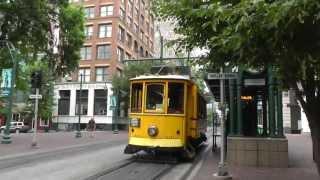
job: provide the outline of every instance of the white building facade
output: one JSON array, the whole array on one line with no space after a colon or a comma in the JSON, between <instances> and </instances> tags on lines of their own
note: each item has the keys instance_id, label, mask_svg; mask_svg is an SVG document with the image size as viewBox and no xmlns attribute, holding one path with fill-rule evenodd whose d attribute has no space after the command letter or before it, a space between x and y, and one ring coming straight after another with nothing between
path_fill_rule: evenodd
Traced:
<instances>
[{"instance_id":1,"label":"white building facade","mask_svg":"<svg viewBox=\"0 0 320 180\"><path fill-rule=\"evenodd\" d=\"M102 129L111 129L112 119L113 113L110 107L110 97L113 95L111 83L110 82L102 83L83 83L81 90L81 96L80 111L79 110L80 83L70 83L66 82L64 83L57 83L54 90L55 98L55 105L53 123L57 124L59 129L75 129L79 121L79 112L81 113L80 118L81 128L83 129L91 118L93 118L98 126ZM120 124L125 122L116 122Z\"/></svg>"}]
</instances>

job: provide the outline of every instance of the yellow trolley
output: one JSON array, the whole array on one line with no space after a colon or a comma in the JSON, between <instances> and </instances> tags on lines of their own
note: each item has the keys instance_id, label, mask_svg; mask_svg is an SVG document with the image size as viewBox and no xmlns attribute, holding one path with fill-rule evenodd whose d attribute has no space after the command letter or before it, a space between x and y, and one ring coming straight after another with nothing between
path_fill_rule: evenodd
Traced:
<instances>
[{"instance_id":1,"label":"yellow trolley","mask_svg":"<svg viewBox=\"0 0 320 180\"><path fill-rule=\"evenodd\" d=\"M206 138L205 134L207 122L206 115L206 103L204 99L200 94L197 87L189 76L179 75L143 75L130 80L130 103L129 142L125 149L125 154L132 154L142 150L148 151L152 150L177 152L187 158L192 159L195 155L195 150Z\"/></svg>"}]
</instances>

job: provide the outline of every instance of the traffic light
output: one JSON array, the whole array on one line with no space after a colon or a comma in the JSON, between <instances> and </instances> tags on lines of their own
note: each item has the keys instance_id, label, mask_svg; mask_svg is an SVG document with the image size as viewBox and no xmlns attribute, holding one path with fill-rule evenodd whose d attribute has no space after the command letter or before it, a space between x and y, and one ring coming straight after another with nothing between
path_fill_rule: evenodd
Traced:
<instances>
[{"instance_id":1,"label":"traffic light","mask_svg":"<svg viewBox=\"0 0 320 180\"><path fill-rule=\"evenodd\" d=\"M42 72L40 71L34 71L33 73L32 71L31 78L31 84L32 88L41 88L42 80Z\"/></svg>"}]
</instances>

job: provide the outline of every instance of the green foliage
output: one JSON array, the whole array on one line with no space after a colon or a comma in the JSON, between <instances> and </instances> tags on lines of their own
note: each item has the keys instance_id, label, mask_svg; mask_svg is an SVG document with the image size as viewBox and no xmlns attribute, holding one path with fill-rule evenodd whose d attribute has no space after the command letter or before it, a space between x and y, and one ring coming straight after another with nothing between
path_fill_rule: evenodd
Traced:
<instances>
[{"instance_id":1,"label":"green foliage","mask_svg":"<svg viewBox=\"0 0 320 180\"><path fill-rule=\"evenodd\" d=\"M277 67L278 73L287 87L296 87L296 82L301 82L304 89L305 93L309 94L311 99L315 99L315 95L320 88L320 63L319 59L320 45L320 2L317 0L295 0L273 1L267 0L243 1L231 0L227 1L223 0L214 0L205 2L199 1L188 1L186 0L174 1L159 0L154 3L156 12L162 20L170 19L176 22L177 26L175 32L183 36L177 41L184 46L193 48L194 47L207 48L209 51L206 58L201 63L208 69L214 69L228 62L231 65L239 65L257 68L265 68L268 64L272 64ZM313 88L306 88L311 85ZM306 93L311 90L314 92Z\"/></svg>"},{"instance_id":2,"label":"green foliage","mask_svg":"<svg viewBox=\"0 0 320 180\"><path fill-rule=\"evenodd\" d=\"M112 78L112 87L116 90L122 91L127 93L129 93L130 89L130 79L135 77L139 75L150 73L150 71L152 64L147 62L138 62L136 63L130 63L126 66L124 68L123 73L121 76L115 75ZM126 98L128 98L128 94L127 94Z\"/></svg>"},{"instance_id":3,"label":"green foliage","mask_svg":"<svg viewBox=\"0 0 320 180\"><path fill-rule=\"evenodd\" d=\"M76 7L69 4L67 0L57 1L57 4L50 4L48 0L22 0L8 1L2 0L0 3L0 10L2 17L0 20L0 39L5 39L11 42L19 52L23 62L27 65L33 61L41 60L49 63L49 65L55 76L70 72L76 68L78 64L79 56L79 50L84 41L84 15L80 7ZM56 21L60 28L59 49L59 54L57 55L53 54L52 49L49 45L51 45L53 40L53 33L51 30L51 25ZM0 51L0 67L11 65L11 60L6 53Z\"/></svg>"},{"instance_id":4,"label":"green foliage","mask_svg":"<svg viewBox=\"0 0 320 180\"><path fill-rule=\"evenodd\" d=\"M56 78L61 75L70 73L77 68L80 57L79 51L83 44L84 40L84 14L81 8L69 4L67 0L58 0L55 4L49 3L55 1L47 0L13 0L15 1L0 0L0 39L4 39L11 42L15 46L17 50L15 54L18 65L16 80L17 89L27 92L31 90L29 84L31 71L38 69L42 69L44 82L41 93L44 97L40 102L39 114L42 118L47 119L51 118L52 107L53 103L53 83ZM12 59L7 49L2 47L0 50L0 69L5 68L12 67ZM59 29L59 40L58 53L54 55L53 48L54 33L51 29L54 24L58 25Z\"/></svg>"},{"instance_id":5,"label":"green foliage","mask_svg":"<svg viewBox=\"0 0 320 180\"><path fill-rule=\"evenodd\" d=\"M176 22L175 32L182 35L177 41L179 43L178 47L186 47L190 49L197 47L208 49L207 57L200 63L206 68L211 70L216 70L223 65L242 66L259 69L266 68L269 64L274 66L285 87L290 87L295 89L297 93L297 97L305 112L308 119L311 130L312 137L320 138L320 115L319 111L320 101L320 0L213 0L203 1L197 0L193 1L185 0L158 0L153 2L154 6L153 8L157 15L162 20L171 20ZM320 160L317 160L318 166L320 171ZM319 154L319 150L315 149L315 153ZM301 84L302 89L298 88L298 84Z\"/></svg>"}]
</instances>

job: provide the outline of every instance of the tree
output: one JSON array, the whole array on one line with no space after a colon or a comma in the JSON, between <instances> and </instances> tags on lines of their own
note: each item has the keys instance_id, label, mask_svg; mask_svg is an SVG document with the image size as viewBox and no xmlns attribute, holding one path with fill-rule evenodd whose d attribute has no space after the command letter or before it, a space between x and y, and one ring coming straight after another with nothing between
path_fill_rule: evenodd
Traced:
<instances>
[{"instance_id":1,"label":"tree","mask_svg":"<svg viewBox=\"0 0 320 180\"><path fill-rule=\"evenodd\" d=\"M29 92L30 88L28 85L30 81L29 77L30 70L43 69L45 82L42 91L44 97L41 103L40 116L47 118L51 117L52 108L53 84L57 77L70 73L77 68L80 55L79 51L83 44L84 40L84 14L81 8L69 4L67 0L0 0L0 40L6 40L11 42L17 49L17 59L19 64L17 72L17 89ZM4 48L0 48L0 69L11 67L12 63L8 53Z\"/></svg>"},{"instance_id":2,"label":"tree","mask_svg":"<svg viewBox=\"0 0 320 180\"><path fill-rule=\"evenodd\" d=\"M137 62L131 63L129 62L124 68L123 73L121 76L117 75L114 75L112 78L112 86L114 91L121 92L120 95L119 101L125 103L123 108L126 110L127 110L129 106L128 101L129 103L130 79L135 77L139 75L144 75L142 74L150 73L150 68L151 70L152 63L147 62L143 61L145 62Z\"/></svg>"},{"instance_id":3,"label":"tree","mask_svg":"<svg viewBox=\"0 0 320 180\"><path fill-rule=\"evenodd\" d=\"M319 0L284 0L280 1L272 0L254 0L250 1L232 0L222 0L192 1L184 0L176 1L160 0L154 2L154 8L158 16L163 20L170 19L176 21L177 26L174 31L182 35L178 42L183 45L189 48L197 47L209 49L206 59L200 62L210 69L226 63L237 66L241 65L256 68L265 68L270 64L276 67L278 75L282 80L284 87L290 87L296 89L298 100L305 112L309 123L313 143L314 159L320 173L320 113L319 109L320 103L320 4Z\"/></svg>"}]
</instances>

